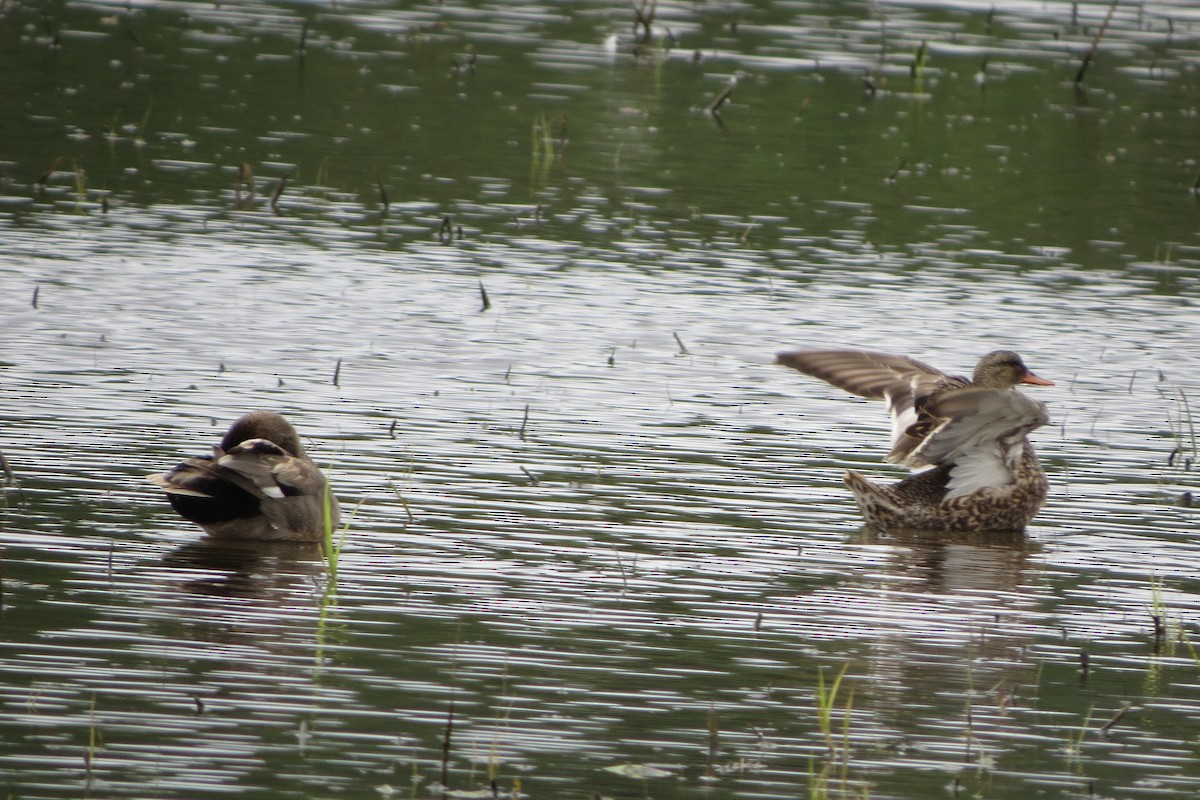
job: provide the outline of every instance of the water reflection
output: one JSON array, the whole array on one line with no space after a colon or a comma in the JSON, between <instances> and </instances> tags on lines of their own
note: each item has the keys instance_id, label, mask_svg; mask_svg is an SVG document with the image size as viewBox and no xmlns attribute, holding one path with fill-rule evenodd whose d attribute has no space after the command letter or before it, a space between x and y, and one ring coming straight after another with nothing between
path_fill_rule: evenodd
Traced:
<instances>
[{"instance_id":1,"label":"water reflection","mask_svg":"<svg viewBox=\"0 0 1200 800\"><path fill-rule=\"evenodd\" d=\"M304 588L310 596L324 575L325 565L321 544L312 543L224 542L206 537L177 547L163 558L164 566L184 572L195 571L202 574L185 577L183 586L187 591L223 597L255 598L277 607L289 607L293 604L285 601L289 592Z\"/></svg>"}]
</instances>

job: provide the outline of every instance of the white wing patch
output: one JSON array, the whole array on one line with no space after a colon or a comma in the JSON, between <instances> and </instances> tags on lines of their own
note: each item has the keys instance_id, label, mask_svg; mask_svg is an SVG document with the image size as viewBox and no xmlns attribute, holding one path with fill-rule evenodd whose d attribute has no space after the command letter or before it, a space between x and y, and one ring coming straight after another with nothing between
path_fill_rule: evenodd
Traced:
<instances>
[{"instance_id":1,"label":"white wing patch","mask_svg":"<svg viewBox=\"0 0 1200 800\"><path fill-rule=\"evenodd\" d=\"M969 495L985 489L1000 489L1012 483L1013 475L998 444L988 447L979 447L971 450L958 457L950 472L950 476L947 486L946 500ZM1019 457L1020 448L1016 448Z\"/></svg>"},{"instance_id":2,"label":"white wing patch","mask_svg":"<svg viewBox=\"0 0 1200 800\"><path fill-rule=\"evenodd\" d=\"M896 395L890 390L886 390L884 396L892 413L891 447L895 448L898 443L908 429L918 421L918 415L912 404L911 393L906 391L901 402L897 402Z\"/></svg>"}]
</instances>

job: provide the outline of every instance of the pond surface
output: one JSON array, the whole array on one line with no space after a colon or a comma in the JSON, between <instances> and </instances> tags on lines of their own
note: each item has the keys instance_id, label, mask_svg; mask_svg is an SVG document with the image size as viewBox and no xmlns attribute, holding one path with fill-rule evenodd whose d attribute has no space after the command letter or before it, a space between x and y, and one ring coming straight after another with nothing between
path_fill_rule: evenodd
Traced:
<instances>
[{"instance_id":1,"label":"pond surface","mask_svg":"<svg viewBox=\"0 0 1200 800\"><path fill-rule=\"evenodd\" d=\"M1200 11L1186 2L1114 6L1104 3L636 3L558 3L80 3L0 10L0 92L7 100L0 151L0 447L7 467L0 524L0 785L8 798L148 797L913 798L1193 797L1200 789L1200 593L1195 474L1200 262L1195 191ZM849 466L887 481L885 410L772 364L775 351L808 346L862 347L906 353L959 373L990 349L1013 348L1056 387L1034 390L1054 419L1033 436L1051 480L1048 504L1024 536L879 536L866 533L840 475ZM293 419L353 515L334 582L322 552L283 546L217 547L176 515L144 477L212 446L236 415L268 407Z\"/></svg>"}]
</instances>

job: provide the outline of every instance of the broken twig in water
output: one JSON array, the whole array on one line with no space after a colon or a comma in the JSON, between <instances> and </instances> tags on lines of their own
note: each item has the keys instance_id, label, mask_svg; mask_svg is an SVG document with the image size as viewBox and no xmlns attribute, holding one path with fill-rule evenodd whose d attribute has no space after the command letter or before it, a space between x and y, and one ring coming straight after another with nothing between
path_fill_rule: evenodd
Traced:
<instances>
[{"instance_id":1,"label":"broken twig in water","mask_svg":"<svg viewBox=\"0 0 1200 800\"><path fill-rule=\"evenodd\" d=\"M481 280L479 282L479 287L481 298L481 303L480 313L485 312L490 309L491 305L488 294Z\"/></svg>"},{"instance_id":2,"label":"broken twig in water","mask_svg":"<svg viewBox=\"0 0 1200 800\"><path fill-rule=\"evenodd\" d=\"M1105 33L1113 15L1117 4L1117 0L1112 0L1104 20L1092 41L1091 46L1088 52L1085 56L1074 78L1074 82L1077 87L1081 84L1088 69L1097 51L1099 43Z\"/></svg>"},{"instance_id":3,"label":"broken twig in water","mask_svg":"<svg viewBox=\"0 0 1200 800\"><path fill-rule=\"evenodd\" d=\"M444 792L449 786L449 764L454 724L455 704L455 699L451 697L448 709L442 744L442 760L441 781Z\"/></svg>"},{"instance_id":4,"label":"broken twig in water","mask_svg":"<svg viewBox=\"0 0 1200 800\"><path fill-rule=\"evenodd\" d=\"M910 77L914 80L920 80L923 76L925 66L927 61L928 53L927 41L922 41L915 54L913 63L910 68Z\"/></svg>"},{"instance_id":5,"label":"broken twig in water","mask_svg":"<svg viewBox=\"0 0 1200 800\"><path fill-rule=\"evenodd\" d=\"M242 208L243 200L242 190L244 185L247 190L246 202L253 203L255 194L254 189L252 169L249 164L243 162L239 165L237 181L235 189L235 203L238 208Z\"/></svg>"},{"instance_id":6,"label":"broken twig in water","mask_svg":"<svg viewBox=\"0 0 1200 800\"><path fill-rule=\"evenodd\" d=\"M303 23L300 37L297 49L297 53L300 64L303 66L306 56L306 45L309 28L309 22L306 18Z\"/></svg>"},{"instance_id":7,"label":"broken twig in water","mask_svg":"<svg viewBox=\"0 0 1200 800\"><path fill-rule=\"evenodd\" d=\"M634 26L635 36L639 27L642 29L642 33L639 37L641 41L649 41L652 37L652 27L656 11L657 0L641 0L640 3L634 0L633 8L635 17L634 22Z\"/></svg>"},{"instance_id":8,"label":"broken twig in water","mask_svg":"<svg viewBox=\"0 0 1200 800\"><path fill-rule=\"evenodd\" d=\"M719 116L718 112L720 108L731 96L737 85L738 80L735 75L716 97L706 110L710 115Z\"/></svg>"},{"instance_id":9,"label":"broken twig in water","mask_svg":"<svg viewBox=\"0 0 1200 800\"><path fill-rule=\"evenodd\" d=\"M282 177L272 194L270 205L271 210L277 213L278 209L277 207L279 199L283 192L290 177L290 172Z\"/></svg>"},{"instance_id":10,"label":"broken twig in water","mask_svg":"<svg viewBox=\"0 0 1200 800\"><path fill-rule=\"evenodd\" d=\"M36 183L40 193L44 192L47 184L53 174L64 159L64 156L58 156L47 169L39 178Z\"/></svg>"},{"instance_id":11,"label":"broken twig in water","mask_svg":"<svg viewBox=\"0 0 1200 800\"><path fill-rule=\"evenodd\" d=\"M379 194L382 209L381 216L388 216L390 207L390 203L388 195L384 186L381 180L377 178L376 184Z\"/></svg>"},{"instance_id":12,"label":"broken twig in water","mask_svg":"<svg viewBox=\"0 0 1200 800\"><path fill-rule=\"evenodd\" d=\"M1107 736L1110 731L1128 712L1132 707L1132 703L1128 701L1124 701L1121 707L1111 719L1100 728L1100 735Z\"/></svg>"}]
</instances>

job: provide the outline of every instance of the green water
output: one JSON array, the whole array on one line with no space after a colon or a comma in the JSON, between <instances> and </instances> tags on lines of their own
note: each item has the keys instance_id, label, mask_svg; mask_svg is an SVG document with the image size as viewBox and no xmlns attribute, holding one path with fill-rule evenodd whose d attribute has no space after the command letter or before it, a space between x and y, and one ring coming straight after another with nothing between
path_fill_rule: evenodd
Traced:
<instances>
[{"instance_id":1,"label":"green water","mask_svg":"<svg viewBox=\"0 0 1200 800\"><path fill-rule=\"evenodd\" d=\"M1191 797L1198 787L1195 542L1192 400L1196 387L1195 12L1185 3L1117 7L1082 86L1071 82L1109 7L806 3L660 4L644 41L626 4L359 4L10 4L0 15L0 319L0 451L11 468L0 523L0 787L11 797L492 797L566 797ZM848 466L887 481L885 411L772 365L774 351L817 344L901 351L959 373L985 351L1010 346L1058 386L1038 391L1054 420L1033 437L1052 483L1047 506L1023 537L877 537L866 534L840 476ZM266 406L293 419L354 517L334 589L319 553L267 547L217 549L173 512L143 477L211 446L240 412ZM845 668L826 723L819 698ZM704 109L737 77L717 119Z\"/></svg>"}]
</instances>

